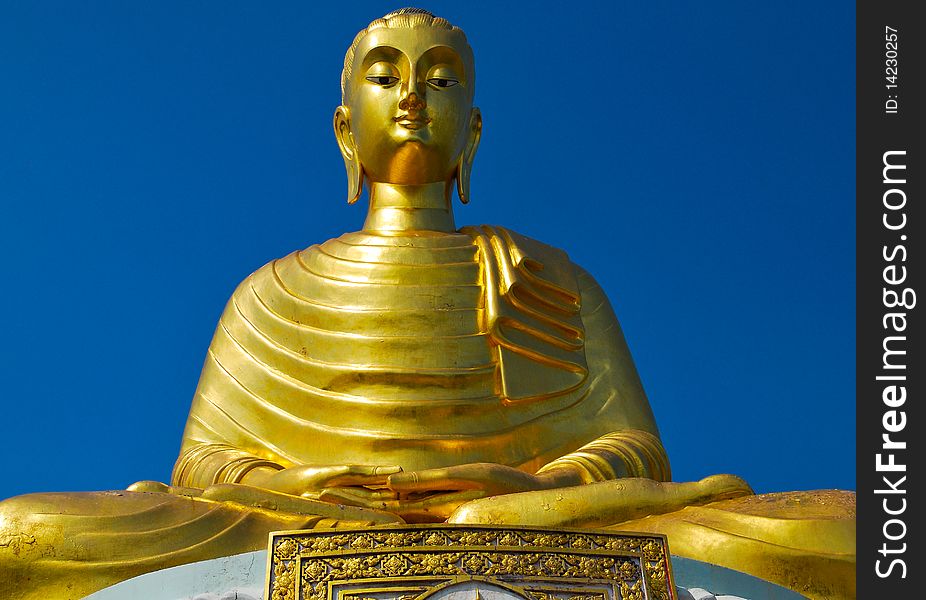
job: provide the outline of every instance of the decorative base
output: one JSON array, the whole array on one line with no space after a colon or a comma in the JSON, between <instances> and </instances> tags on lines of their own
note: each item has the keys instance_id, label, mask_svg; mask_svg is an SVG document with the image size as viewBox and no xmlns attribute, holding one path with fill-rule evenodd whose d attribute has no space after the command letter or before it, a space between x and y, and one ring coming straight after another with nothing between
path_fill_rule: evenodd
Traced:
<instances>
[{"instance_id":1,"label":"decorative base","mask_svg":"<svg viewBox=\"0 0 926 600\"><path fill-rule=\"evenodd\" d=\"M267 595L274 600L582 600L675 600L665 537L660 535L486 526L441 525L421 526L391 526L372 529L281 532L271 534Z\"/></svg>"},{"instance_id":2,"label":"decorative base","mask_svg":"<svg viewBox=\"0 0 926 600\"><path fill-rule=\"evenodd\" d=\"M668 558L664 539L659 536L590 531L571 531L438 525L315 532L304 531L275 533L271 536L273 555L260 551L184 565L136 577L88 596L88 600L120 600L133 597L154 600L363 600L635 600L665 599L690 600L800 600L805 597L757 578L708 563L677 557Z\"/></svg>"}]
</instances>

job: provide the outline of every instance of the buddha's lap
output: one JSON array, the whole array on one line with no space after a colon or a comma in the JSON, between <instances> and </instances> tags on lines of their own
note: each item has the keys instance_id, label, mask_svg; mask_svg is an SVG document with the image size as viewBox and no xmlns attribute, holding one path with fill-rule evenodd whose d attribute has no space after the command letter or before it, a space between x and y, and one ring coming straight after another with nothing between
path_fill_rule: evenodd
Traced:
<instances>
[{"instance_id":1,"label":"buddha's lap","mask_svg":"<svg viewBox=\"0 0 926 600\"><path fill-rule=\"evenodd\" d=\"M165 493L120 491L101 492L29 494L0 502L0 583L31 580L45 586L59 584L86 586L83 594L133 576L171 566L265 548L270 531L364 525L357 521L342 521ZM802 492L741 498L610 525L620 530L665 533L674 553L741 570L787 586L795 576L807 579L807 591L823 590L837 597L849 597L854 563L854 494L850 492ZM600 523L600 516L589 515L589 523Z\"/></svg>"}]
</instances>

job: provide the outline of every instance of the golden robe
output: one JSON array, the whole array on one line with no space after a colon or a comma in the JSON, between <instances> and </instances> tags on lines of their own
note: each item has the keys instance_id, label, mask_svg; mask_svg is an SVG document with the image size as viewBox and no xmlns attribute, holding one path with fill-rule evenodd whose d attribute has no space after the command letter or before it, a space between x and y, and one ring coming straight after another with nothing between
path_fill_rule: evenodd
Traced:
<instances>
[{"instance_id":1,"label":"golden robe","mask_svg":"<svg viewBox=\"0 0 926 600\"><path fill-rule=\"evenodd\" d=\"M172 483L192 487L239 480L250 465L349 464L399 465L407 471L477 462L501 463L531 472L605 434L629 430L648 432L654 443L628 442L623 473L668 480L668 465L653 417L616 318L602 290L589 275L571 263L564 252L500 228L481 227L454 234L390 236L353 232L269 263L245 280L233 294L217 328L192 405Z\"/></svg>"}]
</instances>

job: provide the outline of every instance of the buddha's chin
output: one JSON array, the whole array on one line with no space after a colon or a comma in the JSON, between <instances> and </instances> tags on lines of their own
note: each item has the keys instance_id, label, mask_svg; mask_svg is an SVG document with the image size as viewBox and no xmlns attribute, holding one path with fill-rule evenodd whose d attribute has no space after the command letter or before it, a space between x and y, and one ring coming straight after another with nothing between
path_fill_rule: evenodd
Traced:
<instances>
[{"instance_id":1,"label":"buddha's chin","mask_svg":"<svg viewBox=\"0 0 926 600\"><path fill-rule=\"evenodd\" d=\"M406 126L400 123L397 123L394 130L394 139L401 144L402 143L415 142L425 144L431 142L431 132L429 126L423 124L419 127Z\"/></svg>"},{"instance_id":2,"label":"buddha's chin","mask_svg":"<svg viewBox=\"0 0 926 600\"><path fill-rule=\"evenodd\" d=\"M393 157L385 171L385 177L373 180L388 181L395 184L421 184L444 180L447 173L452 171L450 162L437 148L420 140L408 139L398 145Z\"/></svg>"}]
</instances>

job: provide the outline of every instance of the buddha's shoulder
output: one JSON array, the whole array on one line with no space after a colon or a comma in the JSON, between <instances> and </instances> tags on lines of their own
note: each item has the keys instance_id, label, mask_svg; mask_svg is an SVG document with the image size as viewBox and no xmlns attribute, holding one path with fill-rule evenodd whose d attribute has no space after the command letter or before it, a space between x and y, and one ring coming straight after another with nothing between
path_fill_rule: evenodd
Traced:
<instances>
[{"instance_id":1,"label":"buddha's shoulder","mask_svg":"<svg viewBox=\"0 0 926 600\"><path fill-rule=\"evenodd\" d=\"M533 254L555 255L564 258L568 258L566 251L557 247L517 231L509 227L496 225L463 226L458 232L474 240L485 239L528 255Z\"/></svg>"},{"instance_id":2,"label":"buddha's shoulder","mask_svg":"<svg viewBox=\"0 0 926 600\"><path fill-rule=\"evenodd\" d=\"M594 294L602 293L599 284L591 274L572 260L567 251L557 246L537 239L503 226L489 225L463 227L461 231L477 239L481 237L495 247L496 251L503 250L510 255L513 262L517 265L556 280L573 282L576 289L583 292L588 291Z\"/></svg>"},{"instance_id":3,"label":"buddha's shoulder","mask_svg":"<svg viewBox=\"0 0 926 600\"><path fill-rule=\"evenodd\" d=\"M234 292L234 296L249 293L249 290L262 290L266 293L293 291L300 294L322 287L348 289L371 284L414 283L419 274L425 277L421 283L432 283L445 279L449 282L468 280L478 275L479 250L472 237L464 233L412 232L402 235L387 235L361 231L346 233L334 238L302 248L268 262L245 278Z\"/></svg>"},{"instance_id":4,"label":"buddha's shoulder","mask_svg":"<svg viewBox=\"0 0 926 600\"><path fill-rule=\"evenodd\" d=\"M295 250L287 255L271 260L252 273L251 277L268 275L277 267L304 262L321 255L340 261L373 262L380 260L393 263L409 260L415 263L427 254L439 259L457 260L461 253L474 262L478 261L478 249L481 238L489 238L501 247L512 250L519 258L523 255L543 255L549 257L555 256L559 259L567 258L565 251L505 227L495 225L464 226L457 231L448 233L442 232L416 231L403 234L385 234L365 231L349 232L328 240ZM464 251L454 255L453 250Z\"/></svg>"},{"instance_id":5,"label":"buddha's shoulder","mask_svg":"<svg viewBox=\"0 0 926 600\"><path fill-rule=\"evenodd\" d=\"M332 239L300 249L266 263L240 283L236 295L250 287L285 287L291 282L301 288L318 280L352 282L369 282L377 279L388 266L403 272L402 266L413 276L424 266L441 267L447 277L467 276L458 271L468 265L477 269L481 260L500 261L528 274L574 291L598 287L593 278L583 269L572 261L565 250L503 226L493 225L464 226L455 232L447 233L417 231L398 235L389 235L363 231L346 233Z\"/></svg>"}]
</instances>

